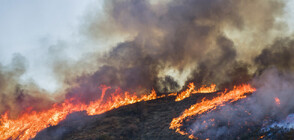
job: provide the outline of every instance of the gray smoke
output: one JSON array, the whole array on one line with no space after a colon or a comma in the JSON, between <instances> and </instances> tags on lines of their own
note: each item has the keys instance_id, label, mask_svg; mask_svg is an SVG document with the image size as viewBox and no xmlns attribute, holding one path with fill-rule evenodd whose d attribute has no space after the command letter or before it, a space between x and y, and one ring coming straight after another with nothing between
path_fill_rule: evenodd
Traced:
<instances>
[{"instance_id":1,"label":"gray smoke","mask_svg":"<svg viewBox=\"0 0 294 140\"><path fill-rule=\"evenodd\" d=\"M44 106L65 98L77 97L77 100L86 101L94 100L100 97L100 85L105 85L140 94L148 92L153 88L159 93L174 92L181 90L186 82L196 82L197 85L215 83L219 89L231 87L237 84L248 82L255 76L260 75L266 68L274 66L286 70L291 67L291 55L281 59L277 57L294 50L283 46L289 46L291 38L281 40L278 44L285 43L278 48L285 48L285 52L267 45L274 43L276 37L287 38L283 33L287 28L282 21L276 19L283 18L285 1L273 0L248 1L218 0L185 0L179 1L171 0L154 2L145 0L106 0L103 5L105 14L102 18L98 13L89 13L90 16L86 16L80 29L82 36L93 43L98 40L106 41L119 36L123 36L124 40L115 45L106 48L103 52L99 48L75 61L65 58L63 51L60 46L66 45L66 41L57 43L48 49L50 63L64 90L53 95L49 95L44 91L36 86L33 82L24 84L19 82L22 71L11 70L8 75L1 68L0 81L2 90L0 94L3 108L0 112L7 110L19 112L18 109L8 106L22 106L20 110L30 105L37 106ZM21 96L21 105L16 99ZM42 104L30 104L34 102L42 102ZM269 61L275 57L275 62ZM19 68L22 64L16 64ZM59 100L55 100L57 95Z\"/></svg>"},{"instance_id":2,"label":"gray smoke","mask_svg":"<svg viewBox=\"0 0 294 140\"><path fill-rule=\"evenodd\" d=\"M40 110L45 108L49 105L53 103L54 102L50 100L50 96L44 91L40 90L33 82L27 82L25 83L21 81L20 77L25 73L26 69L26 61L24 57L18 54L15 54L10 65L0 65L0 103L1 101L0 112L4 112L8 111L10 116L14 117L15 116L20 112L25 111L29 108L33 110Z\"/></svg>"},{"instance_id":3,"label":"gray smoke","mask_svg":"<svg viewBox=\"0 0 294 140\"><path fill-rule=\"evenodd\" d=\"M272 68L264 71L260 76L253 79L252 84L258 89L252 95L241 101L233 104L229 104L215 111L210 112L206 114L198 116L193 124L191 125L194 135L200 138L220 139L221 138L231 139L240 138L242 134L246 135L257 130L270 122L276 121L280 121L286 118L288 114L293 113L294 104L292 101L294 98L294 86L293 88L294 80L294 72L279 72L277 68ZM280 104L276 103L275 98L277 98L280 100Z\"/></svg>"},{"instance_id":4,"label":"gray smoke","mask_svg":"<svg viewBox=\"0 0 294 140\"><path fill-rule=\"evenodd\" d=\"M89 97L97 96L97 85L103 84L129 91L135 91L139 93L143 93L153 88L159 93L180 91L183 85L177 84L179 77L166 74L167 70L171 69L180 73L190 73L182 82L196 82L198 86L204 84L215 83L221 88L228 87L247 82L251 79L258 64L253 62L252 57L248 59L249 54L253 55L251 52L246 50L242 45L236 47L236 40L231 39L233 35L227 34L228 30L234 30L240 32L248 32L253 28L258 31L249 37L244 36L243 40L253 40L250 45L259 45L255 49L256 56L265 46L261 46L259 33L263 32L263 37L267 36L270 41L274 35L270 32L275 29L281 24L274 19L283 15L284 2L275 0L258 2L254 4L244 1L218 0L191 0L160 2L154 4L146 0L137 1L133 0L124 0L120 1L112 0L105 3L106 18L100 19L93 18L88 21L86 25L89 28L83 31L88 37L97 40L106 36L110 37L118 34L129 35L127 41L119 43L103 55L98 57L99 69L95 72L81 76L76 80L80 86L69 89L67 97L78 96L82 93ZM249 11L256 14L247 14ZM175 87L170 87L173 82ZM163 82L168 79L169 82Z\"/></svg>"}]
</instances>

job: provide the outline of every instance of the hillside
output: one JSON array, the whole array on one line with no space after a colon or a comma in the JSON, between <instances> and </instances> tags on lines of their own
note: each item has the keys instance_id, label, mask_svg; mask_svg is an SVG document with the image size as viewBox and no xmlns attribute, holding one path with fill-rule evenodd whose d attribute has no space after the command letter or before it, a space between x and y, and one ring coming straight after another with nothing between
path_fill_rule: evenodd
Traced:
<instances>
[{"instance_id":1,"label":"hillside","mask_svg":"<svg viewBox=\"0 0 294 140\"><path fill-rule=\"evenodd\" d=\"M208 94L197 94L190 97L179 102L174 101L175 97L169 97L143 102L141 102L125 106L112 110L100 115L87 116L85 112L77 112L69 115L66 120L63 121L56 126L51 126L37 134L34 140L60 140L58 139L67 140L115 140L119 139L124 140L132 139L139 140L174 140L172 139L181 140L185 140L189 139L188 136L184 136L177 133L173 130L169 129L170 123L173 118L179 116L183 111L191 106L191 105L201 101L203 97L210 99L216 96L215 92ZM242 131L238 137L235 137L229 134L222 138L226 139L289 139L293 138L293 131L284 132L278 129L273 130L265 133L259 133L260 127L252 125L247 127L251 129L250 131ZM189 121L185 123L189 124Z\"/></svg>"}]
</instances>

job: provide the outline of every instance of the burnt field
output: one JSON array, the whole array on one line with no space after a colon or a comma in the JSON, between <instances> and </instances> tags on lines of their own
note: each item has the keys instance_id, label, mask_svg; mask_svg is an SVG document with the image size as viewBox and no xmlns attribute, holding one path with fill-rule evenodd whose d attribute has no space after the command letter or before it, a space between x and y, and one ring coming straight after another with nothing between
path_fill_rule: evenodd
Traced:
<instances>
[{"instance_id":1,"label":"burnt field","mask_svg":"<svg viewBox=\"0 0 294 140\"><path fill-rule=\"evenodd\" d=\"M49 127L38 133L34 140L54 139L75 140L114 140L121 139L126 140L130 139L153 140L160 139L173 140L171 139L180 140L185 140L189 139L188 136L177 133L173 130L169 129L171 120L179 115L187 108L196 103L201 102L204 97L207 99L212 99L217 96L217 93L210 93L208 94L196 94L179 102L175 102L175 97L167 97L149 101L140 102L115 109L99 115L89 116L84 112L76 112L68 115L66 119L58 124L59 125ZM216 139L253 139L251 140L260 139L294 139L294 130L286 130L279 128L272 128L266 132L260 132L261 127L259 123L241 122L239 123L249 123L244 127L240 127L239 134L232 134L228 133ZM195 122L198 116L195 116L190 119L185 120L185 125L181 129L187 130L189 126ZM229 126L230 119L235 119L229 117L225 125L223 122L218 122L216 127L220 127L223 125ZM193 134L201 137L198 139L205 137L200 134ZM207 114L212 113L219 110L219 109L206 113ZM244 113L243 115L248 114Z\"/></svg>"},{"instance_id":2,"label":"burnt field","mask_svg":"<svg viewBox=\"0 0 294 140\"><path fill-rule=\"evenodd\" d=\"M169 97L148 101L141 102L125 106L112 110L100 115L88 116L85 113L81 112L74 113L68 116L66 120L63 121L56 126L52 126L42 131L34 138L35 140L48 139L118 139L184 139L188 139L188 136L183 136L175 132L169 128L171 122L173 118L178 116L187 108L193 104L200 102L203 97L210 98L217 96L213 93L209 94L199 94L183 100L179 102L175 102L175 97Z\"/></svg>"}]
</instances>

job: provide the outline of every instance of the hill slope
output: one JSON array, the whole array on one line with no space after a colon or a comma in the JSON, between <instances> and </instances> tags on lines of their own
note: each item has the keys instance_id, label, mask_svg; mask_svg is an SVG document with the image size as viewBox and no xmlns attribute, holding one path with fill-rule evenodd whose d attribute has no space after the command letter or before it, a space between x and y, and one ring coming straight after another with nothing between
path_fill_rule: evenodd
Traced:
<instances>
[{"instance_id":1,"label":"hill slope","mask_svg":"<svg viewBox=\"0 0 294 140\"><path fill-rule=\"evenodd\" d=\"M173 130L169 129L170 123L174 117L178 117L183 111L191 106L191 105L201 101L203 97L210 99L218 95L212 93L210 94L197 94L190 97L179 102L175 102L175 97L168 97L145 102L141 102L125 106L112 110L100 115L89 116L84 112L77 112L70 115L63 121L56 126L51 126L37 134L34 140L60 140L58 139L67 140L115 140L119 139L152 140L160 139L161 140L187 140L189 136L184 136L177 133ZM276 139L274 138L284 139L293 138L292 132L284 132L288 135L283 135L282 131L278 133L272 133L271 136L263 136L267 133L259 133L260 127L253 128L253 131L240 133L238 139L260 139L262 135L264 139ZM228 134L224 139L236 139Z\"/></svg>"}]
</instances>

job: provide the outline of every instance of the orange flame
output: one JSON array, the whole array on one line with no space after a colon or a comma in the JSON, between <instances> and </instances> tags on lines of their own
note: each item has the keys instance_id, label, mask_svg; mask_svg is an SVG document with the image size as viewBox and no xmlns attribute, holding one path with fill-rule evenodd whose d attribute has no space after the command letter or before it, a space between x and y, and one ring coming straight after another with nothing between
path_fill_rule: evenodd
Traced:
<instances>
[{"instance_id":1,"label":"orange flame","mask_svg":"<svg viewBox=\"0 0 294 140\"><path fill-rule=\"evenodd\" d=\"M215 84L211 84L211 85L212 86L208 87L205 85L204 85L197 90L195 90L195 86L194 83L189 83L188 87L189 88L179 94L176 98L175 101L180 101L191 96L191 94L202 93L209 93L214 92L216 91L215 87L216 89L216 85Z\"/></svg>"},{"instance_id":2,"label":"orange flame","mask_svg":"<svg viewBox=\"0 0 294 140\"><path fill-rule=\"evenodd\" d=\"M183 125L183 121L187 118L194 116L199 115L210 110L216 109L218 106L222 106L227 102L233 102L246 97L245 93L254 92L256 89L252 87L249 85L243 85L235 87L234 88L234 89L228 92L226 91L222 93L223 94L211 100L208 100L204 99L199 103L197 103L193 105L188 109L185 110L179 117L175 118L174 117L172 121L170 124L170 129L175 129L175 131L183 135L189 135L189 138L194 138L194 136L193 135L181 130L180 127L184 126Z\"/></svg>"},{"instance_id":3,"label":"orange flame","mask_svg":"<svg viewBox=\"0 0 294 140\"><path fill-rule=\"evenodd\" d=\"M176 96L178 94L176 93L171 93L166 96Z\"/></svg>"},{"instance_id":4,"label":"orange flame","mask_svg":"<svg viewBox=\"0 0 294 140\"><path fill-rule=\"evenodd\" d=\"M61 121L65 119L68 114L78 111L86 111L88 115L95 115L100 114L118 107L142 101L146 101L151 100L158 98L165 97L163 96L157 96L154 90L152 90L151 94L139 97L134 94L132 95L126 91L124 94L118 93L112 93L110 98L103 102L106 90L111 87L102 87L102 93L100 99L91 103L87 105L82 103L78 104L72 102L72 100L66 100L60 104L54 104L51 109L39 112L24 113L16 119L10 119L6 113L0 117L0 123L1 121L0 128L0 139L19 139L26 140L35 137L38 132L47 127L57 125Z\"/></svg>"},{"instance_id":5,"label":"orange flame","mask_svg":"<svg viewBox=\"0 0 294 140\"><path fill-rule=\"evenodd\" d=\"M275 103L278 105L280 105L280 99L277 97L275 97Z\"/></svg>"},{"instance_id":6,"label":"orange flame","mask_svg":"<svg viewBox=\"0 0 294 140\"><path fill-rule=\"evenodd\" d=\"M0 122L0 139L19 139L26 140L35 137L37 133L46 128L50 126L56 125L61 121L65 119L67 115L74 112L81 111L86 111L88 115L97 115L122 106L139 102L144 101L152 100L169 96L177 96L176 101L182 100L196 93L207 93L216 92L214 83L209 87L203 86L197 90L194 89L195 87L193 83L190 83L187 90L184 91L179 94L175 93L171 93L167 95L158 96L154 90L149 94L138 97L135 93L131 95L128 91L123 93L118 91L112 93L109 98L105 98L105 93L111 87L102 86L102 93L100 99L89 103L90 104L78 103L74 103L73 99L69 99L60 104L54 104L51 109L38 112L33 111L33 112L23 114L16 119L9 118L7 113L1 115ZM256 91L252 87L251 89L250 85L242 85L244 86L233 88L235 89L218 97L212 100L204 100L199 104L192 105L191 108L187 109L180 117L174 118L171 124L170 128L183 135L189 134L180 130L183 120L187 117L199 114L215 108L225 102L230 101L232 102L245 97L244 93ZM190 134L189 138L194 138L194 136Z\"/></svg>"}]
</instances>

